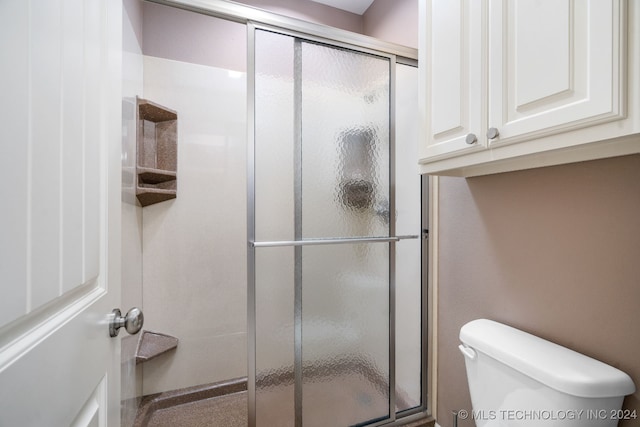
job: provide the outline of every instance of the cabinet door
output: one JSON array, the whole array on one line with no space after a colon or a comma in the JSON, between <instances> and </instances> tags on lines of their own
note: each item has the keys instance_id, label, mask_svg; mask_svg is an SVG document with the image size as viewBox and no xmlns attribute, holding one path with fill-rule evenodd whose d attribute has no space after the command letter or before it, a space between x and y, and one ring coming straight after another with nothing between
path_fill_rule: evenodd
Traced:
<instances>
[{"instance_id":1,"label":"cabinet door","mask_svg":"<svg viewBox=\"0 0 640 427\"><path fill-rule=\"evenodd\" d=\"M624 2L620 0L489 0L489 113L488 126L498 128L499 137L489 142L491 147L545 136L608 121L624 118L624 96L626 89L623 78L625 37Z\"/></svg>"},{"instance_id":2,"label":"cabinet door","mask_svg":"<svg viewBox=\"0 0 640 427\"><path fill-rule=\"evenodd\" d=\"M486 85L485 62L482 58L486 51L482 33L484 1L472 0L445 1L427 1L421 14L421 81L424 91L421 95L426 101L422 113L425 123L425 135L420 154L422 163L433 159L449 157L464 152L480 150L486 147L486 140L483 136L486 119L483 115L483 102ZM477 135L477 142L469 145L465 140L469 133Z\"/></svg>"}]
</instances>

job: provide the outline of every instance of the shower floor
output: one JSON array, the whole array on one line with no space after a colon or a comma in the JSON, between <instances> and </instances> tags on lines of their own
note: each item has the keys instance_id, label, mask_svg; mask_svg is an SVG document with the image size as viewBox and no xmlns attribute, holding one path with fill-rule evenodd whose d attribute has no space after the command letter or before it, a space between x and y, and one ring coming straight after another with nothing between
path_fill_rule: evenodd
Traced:
<instances>
[{"instance_id":1,"label":"shower floor","mask_svg":"<svg viewBox=\"0 0 640 427\"><path fill-rule=\"evenodd\" d=\"M244 427L248 426L246 378L238 379L157 394L144 397L139 408L134 427ZM370 399L361 391L371 387L371 383L366 384L362 379L355 375L350 378L352 384L336 388L331 394L327 394L326 385L321 383L313 384L307 389L309 401L314 403L308 408L311 419L319 420L342 419L366 419L366 412L358 414L359 405L355 405L345 413L340 414L342 408L338 408L334 399L348 401L356 398L366 401ZM269 425L281 427L293 427L292 412L293 384L261 392L262 410L258 409L263 420ZM406 426L433 426L432 421L422 420ZM333 408L331 415L326 413L327 404ZM321 402L328 399L332 402Z\"/></svg>"},{"instance_id":2,"label":"shower floor","mask_svg":"<svg viewBox=\"0 0 640 427\"><path fill-rule=\"evenodd\" d=\"M164 409L154 411L150 417L146 426L151 427L173 427L177 426L186 427L202 427L206 426L217 427L246 427L248 423L247 414L247 391L223 396L200 400L195 402L187 403Z\"/></svg>"},{"instance_id":3,"label":"shower floor","mask_svg":"<svg viewBox=\"0 0 640 427\"><path fill-rule=\"evenodd\" d=\"M134 425L134 427L246 427L248 423L247 410L247 382L245 377L221 382L145 396L140 404Z\"/></svg>"}]
</instances>

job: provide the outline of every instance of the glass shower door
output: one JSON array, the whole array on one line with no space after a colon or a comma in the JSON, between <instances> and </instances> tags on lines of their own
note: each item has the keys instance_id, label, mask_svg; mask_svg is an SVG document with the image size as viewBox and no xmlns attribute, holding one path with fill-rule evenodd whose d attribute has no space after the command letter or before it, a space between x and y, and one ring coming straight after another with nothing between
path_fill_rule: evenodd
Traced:
<instances>
[{"instance_id":1,"label":"glass shower door","mask_svg":"<svg viewBox=\"0 0 640 427\"><path fill-rule=\"evenodd\" d=\"M300 106L299 186L301 190L300 235L302 239L344 239L341 244L300 247L301 273L301 308L302 422L303 426L338 425L348 426L389 417L389 242L343 243L351 238L389 237L390 146L389 135L390 109L390 59L303 41L294 41L294 54L300 81L296 98Z\"/></svg>"},{"instance_id":2,"label":"glass shower door","mask_svg":"<svg viewBox=\"0 0 640 427\"><path fill-rule=\"evenodd\" d=\"M350 50L256 28L252 41L255 54L254 105L254 141L250 155L249 234L249 312L255 314L249 326L250 344L250 426L340 426L363 425L392 419L396 409L394 377L394 344L390 327L394 314L395 226L394 158L391 131L392 81L395 64L390 56Z\"/></svg>"}]
</instances>

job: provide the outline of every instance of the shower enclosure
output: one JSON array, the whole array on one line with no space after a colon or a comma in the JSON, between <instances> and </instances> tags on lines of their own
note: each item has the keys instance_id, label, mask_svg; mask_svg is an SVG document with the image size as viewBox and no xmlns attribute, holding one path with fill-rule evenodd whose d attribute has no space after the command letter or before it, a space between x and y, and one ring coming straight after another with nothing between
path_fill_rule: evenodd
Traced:
<instances>
[{"instance_id":1,"label":"shower enclosure","mask_svg":"<svg viewBox=\"0 0 640 427\"><path fill-rule=\"evenodd\" d=\"M337 426L393 424L399 418L423 413L426 408L425 294L422 287L423 226L420 177L414 164L417 147L417 73L414 62L385 52L249 22L249 58L248 81L249 105L248 226L248 352L249 426Z\"/></svg>"},{"instance_id":2,"label":"shower enclosure","mask_svg":"<svg viewBox=\"0 0 640 427\"><path fill-rule=\"evenodd\" d=\"M350 32L277 15L231 2L212 0L155 0L143 4L143 13L130 12L129 37L138 53L125 56L132 76L130 93L179 111L178 142L179 197L143 209L134 205L126 223L140 236L141 269L130 276L141 276L146 328L179 338L178 348L126 372L126 426L136 418L170 424L169 412L176 420L173 425L217 425L250 427L394 425L427 419L427 338L426 223L427 180L420 177L416 157L418 150L417 50ZM243 383L249 392L228 391L226 382ZM136 407L138 395L153 403L148 412ZM130 119L127 135L135 135L135 118ZM141 33L132 23L139 16ZM143 47L136 34L146 34Z\"/></svg>"}]
</instances>

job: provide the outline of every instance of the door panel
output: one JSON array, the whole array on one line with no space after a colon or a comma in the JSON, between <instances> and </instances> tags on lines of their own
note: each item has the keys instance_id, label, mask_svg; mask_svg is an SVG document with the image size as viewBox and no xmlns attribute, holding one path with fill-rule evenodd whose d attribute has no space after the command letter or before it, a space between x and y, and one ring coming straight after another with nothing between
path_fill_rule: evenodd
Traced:
<instances>
[{"instance_id":1,"label":"door panel","mask_svg":"<svg viewBox=\"0 0 640 427\"><path fill-rule=\"evenodd\" d=\"M109 340L104 312L111 306L103 291L95 290L58 313L44 325L31 329L22 339L3 351L3 369L0 373L0 426L66 426L79 416L82 408L107 372L106 367L112 363L116 340ZM119 405L116 401L114 419L109 425L119 425ZM9 361L5 358L12 349L18 352ZM109 375L108 380L110 388L117 379ZM91 354L100 351L104 354ZM51 325L55 331L48 330Z\"/></svg>"},{"instance_id":2,"label":"door panel","mask_svg":"<svg viewBox=\"0 0 640 427\"><path fill-rule=\"evenodd\" d=\"M10 139L3 138L0 173L4 185L0 197L8 208L2 213L0 246L3 296L0 306L0 401L0 425L40 426L45 425L70 425L75 420L81 425L119 425L118 341L108 337L108 319L119 298L120 264L120 149L121 3L105 0L60 0L43 2L12 0L0 2L0 37L11 42L0 47L0 66L11 78L0 81L1 100L2 125ZM91 415L96 403L100 409L98 419Z\"/></svg>"},{"instance_id":3,"label":"door panel","mask_svg":"<svg viewBox=\"0 0 640 427\"><path fill-rule=\"evenodd\" d=\"M406 240L396 245L396 280L395 285L396 331L403 331L395 334L396 348L395 372L396 382L396 411L401 411L420 406L422 395L422 314L421 249L421 240ZM421 193L421 178L418 164L414 161L419 139L415 124L419 122L418 103L418 70L414 67L396 64L396 150L396 199L396 235L410 235L421 231L421 200L416 195ZM424 199L429 198L423 193Z\"/></svg>"},{"instance_id":4,"label":"door panel","mask_svg":"<svg viewBox=\"0 0 640 427\"><path fill-rule=\"evenodd\" d=\"M294 186L294 69L293 65L294 49L294 38L264 31L256 31L255 44L255 192L255 238L259 241L294 240L295 197ZM250 424L261 427L277 426L290 427L295 426L294 363L294 247L277 248L260 248L255 250L255 374L249 373L249 388L255 381L255 419L251 420L253 413L249 410ZM249 357L253 356L249 347Z\"/></svg>"},{"instance_id":5,"label":"door panel","mask_svg":"<svg viewBox=\"0 0 640 427\"><path fill-rule=\"evenodd\" d=\"M256 284L256 400L256 413L257 425L263 427L276 426L293 427L295 419L294 396L294 303L294 249L290 247L260 248L256 250L255 264Z\"/></svg>"},{"instance_id":6,"label":"door panel","mask_svg":"<svg viewBox=\"0 0 640 427\"><path fill-rule=\"evenodd\" d=\"M25 64L29 90L29 133L27 142L29 153L26 178L28 185L27 192L29 196L26 214L28 219L27 228L27 282L30 288L27 308L30 312L60 295L60 261L59 248L61 237L60 195L61 153L60 123L59 118L61 95L59 87L61 70L61 16L62 4L55 2L45 2L40 5L33 4L28 10L29 31L30 42L25 48L29 51L29 64Z\"/></svg>"},{"instance_id":7,"label":"door panel","mask_svg":"<svg viewBox=\"0 0 640 427\"><path fill-rule=\"evenodd\" d=\"M296 54L300 65L299 76L300 85L299 94L300 146L298 162L300 171L297 178L300 184L302 197L300 209L302 238L389 236L389 155L390 67L388 59L302 41Z\"/></svg>"},{"instance_id":8,"label":"door panel","mask_svg":"<svg viewBox=\"0 0 640 427\"><path fill-rule=\"evenodd\" d=\"M0 325L3 325L27 313L27 293L24 285L27 279L27 229L28 218L25 211L28 199L26 169L29 154L26 139L29 103L27 98L29 83L26 74L29 57L26 42L29 35L29 18L27 4L19 1L2 1L0 5L0 39L5 40L15 40L11 43L3 42L0 48L0 61L3 77L0 81L0 90L3 95L0 101L0 115L3 128L0 146L0 173L4 181L12 184L0 186L0 200L3 200L2 220L0 224L0 271L2 275L2 298L0 298Z\"/></svg>"},{"instance_id":9,"label":"door panel","mask_svg":"<svg viewBox=\"0 0 640 427\"><path fill-rule=\"evenodd\" d=\"M13 239L2 239L2 270L11 273L6 279L14 301L22 301L23 310L1 320L2 326L55 300L67 292L96 280L100 258L100 219L101 174L100 153L102 136L101 117L101 85L105 79L106 51L101 49L100 40L106 30L100 21L104 14L100 2L88 2L83 19L82 5L67 5L72 1L55 1L29 6L28 2L3 2L2 8L14 5L14 9L2 14L2 20L10 20L12 14L23 15L29 30L24 38L2 34L28 53L28 60L21 62L22 53L16 54L3 50L3 69L18 70L13 81L2 81L2 88L10 92L13 85L26 89L18 98L25 98L24 108L16 114L16 120L7 121L5 126L12 137L11 141L3 141L3 151L14 145L22 148L18 158L11 158L11 152L1 157L8 167L2 171L5 182L14 182L22 194L12 191L3 198L23 220L1 225ZM12 97L2 99L3 110L11 110ZM79 14L67 13L70 6L81 8ZM20 229L20 233L10 231L10 227Z\"/></svg>"},{"instance_id":10,"label":"door panel","mask_svg":"<svg viewBox=\"0 0 640 427\"><path fill-rule=\"evenodd\" d=\"M484 127L483 102L486 85L483 56L485 52L483 40L483 13L484 1L457 0L444 2L436 1L426 2L427 14L425 28L427 32L426 46L429 50L421 77L426 83L426 128L430 132L426 135L426 144L421 144L420 159L444 158L462 152L479 150L487 147L482 136ZM469 145L465 139L469 133L477 135L477 142Z\"/></svg>"},{"instance_id":11,"label":"door panel","mask_svg":"<svg viewBox=\"0 0 640 427\"><path fill-rule=\"evenodd\" d=\"M624 83L620 76L621 64L620 48L623 44L623 1L592 1L548 0L533 2L523 0L511 2L491 0L489 11L489 113L488 126L497 128L501 136L489 144L496 146L557 133L566 130L618 119L624 116L623 99Z\"/></svg>"},{"instance_id":12,"label":"door panel","mask_svg":"<svg viewBox=\"0 0 640 427\"><path fill-rule=\"evenodd\" d=\"M303 247L302 252L302 425L307 426L350 426L389 418L390 368L389 331L390 319L389 282L390 278L389 243L368 243Z\"/></svg>"},{"instance_id":13,"label":"door panel","mask_svg":"<svg viewBox=\"0 0 640 427\"><path fill-rule=\"evenodd\" d=\"M391 62L389 58L325 45L259 29L255 33L255 197L255 217L255 231L250 231L258 241L275 241L275 247L255 247L249 258L255 297L255 374L250 372L250 383L255 381L255 395L250 391L250 403L255 398L255 418L249 425L351 425L390 418L391 357L390 348L390 243L334 244L292 248L289 241L296 241L389 236L391 200L390 161Z\"/></svg>"},{"instance_id":14,"label":"door panel","mask_svg":"<svg viewBox=\"0 0 640 427\"><path fill-rule=\"evenodd\" d=\"M253 97L254 130L249 152L248 236L249 240L249 426L381 425L424 410L422 318L420 215L420 174L410 155L417 149L417 69L395 63L395 57L379 52L361 51L260 28L250 29L250 41L255 79L249 79L249 90ZM396 334L398 322L402 325L402 334ZM406 235L397 238L396 227Z\"/></svg>"},{"instance_id":15,"label":"door panel","mask_svg":"<svg viewBox=\"0 0 640 427\"><path fill-rule=\"evenodd\" d=\"M71 425L73 427L100 427L107 426L106 421L106 409L107 405L106 400L106 395L107 391L106 384L106 376L100 382L85 404L83 406L78 415Z\"/></svg>"},{"instance_id":16,"label":"door panel","mask_svg":"<svg viewBox=\"0 0 640 427\"><path fill-rule=\"evenodd\" d=\"M390 59L297 40L295 54L299 92L298 105L300 127L296 161L300 165L296 179L301 190L296 204L296 239L390 236L390 101ZM388 242L298 247L296 262L300 303L302 426L353 425L389 418L390 357L389 342L390 308L390 252Z\"/></svg>"},{"instance_id":17,"label":"door panel","mask_svg":"<svg viewBox=\"0 0 640 427\"><path fill-rule=\"evenodd\" d=\"M513 89L516 95L515 105L517 110L526 108L527 104L564 93L571 90L572 63L570 53L572 39L570 31L571 19L571 0L555 0L543 2L519 2L513 11L513 19L515 24L510 28L510 36L514 37L514 49L518 54L514 61L514 68L512 72L517 76ZM545 23L543 31L538 30L542 21ZM544 47L541 53L540 47Z\"/></svg>"}]
</instances>

